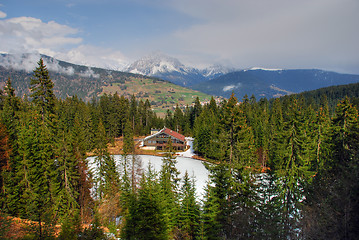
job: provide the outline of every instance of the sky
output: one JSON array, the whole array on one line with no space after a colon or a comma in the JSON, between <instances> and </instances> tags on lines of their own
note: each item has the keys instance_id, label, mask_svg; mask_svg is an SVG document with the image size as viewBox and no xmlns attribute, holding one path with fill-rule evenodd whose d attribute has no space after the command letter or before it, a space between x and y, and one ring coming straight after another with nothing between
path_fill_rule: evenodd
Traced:
<instances>
[{"instance_id":1,"label":"sky","mask_svg":"<svg viewBox=\"0 0 359 240\"><path fill-rule=\"evenodd\" d=\"M218 64L239 69L258 67L276 69L315 68L359 75L359 0L174 0L0 0L0 52L9 53L41 53L69 62L101 67L120 68L154 52L160 52L179 59L185 66L204 67Z\"/></svg>"}]
</instances>

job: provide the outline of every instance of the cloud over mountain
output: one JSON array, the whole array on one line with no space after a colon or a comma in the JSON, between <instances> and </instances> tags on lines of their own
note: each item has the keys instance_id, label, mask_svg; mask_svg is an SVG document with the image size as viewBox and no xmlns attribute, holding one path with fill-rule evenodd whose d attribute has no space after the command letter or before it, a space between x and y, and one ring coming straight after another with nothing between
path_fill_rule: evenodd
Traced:
<instances>
[{"instance_id":1,"label":"cloud over mountain","mask_svg":"<svg viewBox=\"0 0 359 240\"><path fill-rule=\"evenodd\" d=\"M128 64L125 56L119 51L108 48L104 48L83 44L83 39L78 36L80 30L71 27L67 25L60 24L54 21L44 22L39 19L31 17L19 17L0 20L0 52L21 54L22 53L32 53L49 55L65 61L70 61L79 64L114 69L121 69ZM0 18L2 16L0 11ZM6 17L5 13L2 15Z\"/></svg>"}]
</instances>

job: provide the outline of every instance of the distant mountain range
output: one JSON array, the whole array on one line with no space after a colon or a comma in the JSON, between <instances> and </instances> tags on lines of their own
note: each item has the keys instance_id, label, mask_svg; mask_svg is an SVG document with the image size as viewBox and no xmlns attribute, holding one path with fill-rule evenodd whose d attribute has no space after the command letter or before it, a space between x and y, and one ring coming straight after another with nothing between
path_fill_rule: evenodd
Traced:
<instances>
[{"instance_id":1,"label":"distant mountain range","mask_svg":"<svg viewBox=\"0 0 359 240\"><path fill-rule=\"evenodd\" d=\"M209 67L204 69L200 69L186 66L179 61L178 59L167 56L161 53L155 53L139 59L123 70L127 72L157 77L162 79L167 80L179 85L189 87L196 84L209 80L213 79L229 72L230 72L230 69L219 65Z\"/></svg>"},{"instance_id":2,"label":"distant mountain range","mask_svg":"<svg viewBox=\"0 0 359 240\"><path fill-rule=\"evenodd\" d=\"M359 82L359 75L349 74L343 74L315 69L294 69L290 70L254 68L236 71L220 66L214 66L204 69L199 69L186 66L176 59L160 53L156 53L143 58L135 62L122 71L116 71L73 64L42 55L24 54L18 55L0 54L0 86L2 88L8 76L15 80L13 84L20 96L29 93L28 82L39 58L43 57L55 83L55 93L62 98L69 96L76 95L86 100L103 93L117 91L124 95L133 94L140 92L150 94L149 87L137 81L136 89L128 89L134 86L135 79L149 79L162 82L171 83L189 88L211 95L229 98L232 92L241 100L246 93L249 97L253 94L258 98L264 97L269 98L282 96L288 94L302 92L330 86L347 84ZM171 102L178 102L172 95ZM161 99L162 103L167 101Z\"/></svg>"},{"instance_id":3,"label":"distant mountain range","mask_svg":"<svg viewBox=\"0 0 359 240\"><path fill-rule=\"evenodd\" d=\"M170 81L176 84L189 87L196 90L212 95L225 97L228 98L233 91L237 97L241 99L245 94L250 95L254 94L257 98L264 97L269 98L282 96L288 94L301 92L336 85L340 85L359 82L359 75L343 74L315 69L292 69L290 70L276 69L254 68L242 70L237 70L226 68L222 66L214 66L204 69L199 69L186 66L177 59L158 53L140 59L129 66L124 71L150 76L153 76Z\"/></svg>"},{"instance_id":4,"label":"distant mountain range","mask_svg":"<svg viewBox=\"0 0 359 240\"><path fill-rule=\"evenodd\" d=\"M192 86L192 88L206 93L212 95L227 97L228 98L233 91L237 97L241 99L246 94L249 96L253 94L258 98L263 97L269 98L282 96L288 94L302 92L330 86L341 85L359 82L359 75L347 74L343 74L315 69L295 69L291 70L269 69L260 69L256 68L254 69L244 70L228 73L212 80L208 81Z\"/></svg>"}]
</instances>

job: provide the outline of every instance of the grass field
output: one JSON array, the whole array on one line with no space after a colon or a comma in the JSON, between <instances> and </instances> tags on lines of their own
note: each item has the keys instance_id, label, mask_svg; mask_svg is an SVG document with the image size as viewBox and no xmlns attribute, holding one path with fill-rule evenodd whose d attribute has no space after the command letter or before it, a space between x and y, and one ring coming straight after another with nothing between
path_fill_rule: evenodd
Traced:
<instances>
[{"instance_id":1,"label":"grass field","mask_svg":"<svg viewBox=\"0 0 359 240\"><path fill-rule=\"evenodd\" d=\"M182 108L193 103L198 96L201 102L209 101L211 97L210 95L197 91L176 85L166 81L158 80L154 79L138 78L129 78L123 83L114 83L104 87L101 94L113 94L117 92L120 96L122 95L128 97L135 95L138 100L144 100L148 99L151 105L155 112L161 115L165 113L168 109L173 110L177 104Z\"/></svg>"}]
</instances>

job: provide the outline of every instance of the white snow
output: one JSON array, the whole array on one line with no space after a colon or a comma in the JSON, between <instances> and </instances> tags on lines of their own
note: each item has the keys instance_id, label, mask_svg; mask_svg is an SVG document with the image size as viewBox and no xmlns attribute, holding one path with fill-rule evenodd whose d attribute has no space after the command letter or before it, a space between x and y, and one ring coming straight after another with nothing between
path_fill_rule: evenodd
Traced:
<instances>
[{"instance_id":1,"label":"white snow","mask_svg":"<svg viewBox=\"0 0 359 240\"><path fill-rule=\"evenodd\" d=\"M186 171L187 171L190 177L194 176L195 180L196 193L200 200L204 194L204 189L207 184L209 172L205 167L202 161L183 156L176 157L176 167L180 172L179 177L183 177ZM138 155L138 159L141 160L143 170L147 170L149 162L158 173L161 169L162 161L162 157L157 156L145 155ZM93 174L95 178L98 173L98 167L95 161L95 157L90 157L86 160L88 160L89 169ZM122 155L113 155L114 159L118 168L120 168L122 159ZM190 153L188 152L183 154L186 155Z\"/></svg>"},{"instance_id":2,"label":"white snow","mask_svg":"<svg viewBox=\"0 0 359 240\"><path fill-rule=\"evenodd\" d=\"M189 144L189 149L183 152L177 152L178 156L184 157L191 158L195 155L193 148L193 141L194 139L190 137L186 137L185 139L186 139L188 146Z\"/></svg>"},{"instance_id":3,"label":"white snow","mask_svg":"<svg viewBox=\"0 0 359 240\"><path fill-rule=\"evenodd\" d=\"M253 67L249 69L252 70L257 70L272 71L281 71L284 69L277 69L265 68L257 67Z\"/></svg>"},{"instance_id":4,"label":"white snow","mask_svg":"<svg viewBox=\"0 0 359 240\"><path fill-rule=\"evenodd\" d=\"M227 85L229 86L225 86L223 89L224 92L229 91L235 88L235 85Z\"/></svg>"},{"instance_id":5,"label":"white snow","mask_svg":"<svg viewBox=\"0 0 359 240\"><path fill-rule=\"evenodd\" d=\"M195 178L196 194L201 198L204 193L204 189L207 183L208 179L209 172L204 166L202 161L190 158L178 156L176 159L177 163L176 162L176 167L180 172L180 177L182 178L187 170L190 177L194 176ZM160 171L162 163L162 157L146 155L139 155L142 161L142 165L144 170L148 169L147 168L149 163L154 167L156 171Z\"/></svg>"}]
</instances>

